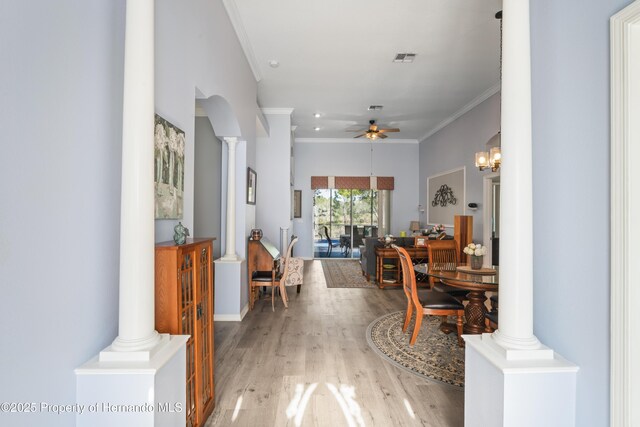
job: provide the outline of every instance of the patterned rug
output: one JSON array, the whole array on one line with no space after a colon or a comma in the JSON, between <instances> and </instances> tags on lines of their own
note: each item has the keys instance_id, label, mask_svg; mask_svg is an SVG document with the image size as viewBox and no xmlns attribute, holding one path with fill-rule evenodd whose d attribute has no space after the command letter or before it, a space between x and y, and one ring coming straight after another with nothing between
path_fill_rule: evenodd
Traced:
<instances>
[{"instance_id":1,"label":"patterned rug","mask_svg":"<svg viewBox=\"0 0 640 427\"><path fill-rule=\"evenodd\" d=\"M413 330L413 319L406 332L402 334L405 312L400 311L382 316L371 323L367 330L367 340L371 348L383 358L398 367L424 378L458 387L464 387L464 348L459 347L457 343L457 337L455 333L447 335L439 331L440 318L435 316L425 316L418 337L414 346L409 348L410 336Z\"/></svg>"},{"instance_id":2,"label":"patterned rug","mask_svg":"<svg viewBox=\"0 0 640 427\"><path fill-rule=\"evenodd\" d=\"M378 288L375 284L367 282L366 278L362 275L362 271L358 260L322 260L321 263L323 270L327 287L330 288Z\"/></svg>"}]
</instances>

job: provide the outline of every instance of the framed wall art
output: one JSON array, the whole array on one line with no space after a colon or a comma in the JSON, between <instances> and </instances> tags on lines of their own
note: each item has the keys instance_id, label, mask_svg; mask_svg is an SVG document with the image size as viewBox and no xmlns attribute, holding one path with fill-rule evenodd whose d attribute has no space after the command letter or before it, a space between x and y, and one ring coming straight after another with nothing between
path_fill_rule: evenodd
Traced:
<instances>
[{"instance_id":1,"label":"framed wall art","mask_svg":"<svg viewBox=\"0 0 640 427\"><path fill-rule=\"evenodd\" d=\"M453 227L454 219L454 215L464 215L465 209L465 166L428 177L427 182L427 223L431 225L438 224L443 224L448 227Z\"/></svg>"},{"instance_id":2,"label":"framed wall art","mask_svg":"<svg viewBox=\"0 0 640 427\"><path fill-rule=\"evenodd\" d=\"M156 114L155 119L154 146L154 176L155 198L155 219L183 219L184 168L185 135L183 131L160 116Z\"/></svg>"},{"instance_id":3,"label":"framed wall art","mask_svg":"<svg viewBox=\"0 0 640 427\"><path fill-rule=\"evenodd\" d=\"M301 218L302 216L302 190L294 190L293 193L293 218Z\"/></svg>"},{"instance_id":4,"label":"framed wall art","mask_svg":"<svg viewBox=\"0 0 640 427\"><path fill-rule=\"evenodd\" d=\"M257 175L255 171L251 168L247 168L247 204L254 205L256 204L256 195Z\"/></svg>"}]
</instances>

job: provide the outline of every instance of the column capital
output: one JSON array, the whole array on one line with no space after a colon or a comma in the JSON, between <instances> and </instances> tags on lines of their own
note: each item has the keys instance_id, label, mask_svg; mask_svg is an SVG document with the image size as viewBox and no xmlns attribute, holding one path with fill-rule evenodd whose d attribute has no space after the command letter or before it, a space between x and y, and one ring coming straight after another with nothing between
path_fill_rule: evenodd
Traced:
<instances>
[{"instance_id":1,"label":"column capital","mask_svg":"<svg viewBox=\"0 0 640 427\"><path fill-rule=\"evenodd\" d=\"M233 147L235 148L235 146L239 141L237 137L223 137L223 140L228 144L230 148Z\"/></svg>"}]
</instances>

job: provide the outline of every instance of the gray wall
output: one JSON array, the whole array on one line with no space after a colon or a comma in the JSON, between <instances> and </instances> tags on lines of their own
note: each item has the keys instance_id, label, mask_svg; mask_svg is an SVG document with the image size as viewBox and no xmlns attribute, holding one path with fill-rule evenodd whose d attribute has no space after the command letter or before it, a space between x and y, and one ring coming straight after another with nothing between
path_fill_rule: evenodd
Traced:
<instances>
[{"instance_id":1,"label":"gray wall","mask_svg":"<svg viewBox=\"0 0 640 427\"><path fill-rule=\"evenodd\" d=\"M75 376L73 370L112 342L117 333L119 243L123 65L124 0L97 0L86 2L74 0L31 1L9 0L0 5L0 48L3 65L0 69L0 140L4 161L0 173L1 190L0 221L0 333L2 340L0 347L0 401L72 404L75 400ZM1 413L0 424L8 426L69 426L75 423L74 415Z\"/></svg>"},{"instance_id":2,"label":"gray wall","mask_svg":"<svg viewBox=\"0 0 640 427\"><path fill-rule=\"evenodd\" d=\"M125 0L1 1L0 49L3 65L0 69L0 143L6 159L0 171L2 204L0 208L0 332L3 340L0 350L0 401L72 404L75 400L75 369L110 344L117 335L123 70ZM255 130L256 84L221 1L197 0L182 2L156 1L156 111L186 132L185 225L193 228L194 99L197 87L206 96L221 94L231 105L250 148L243 152L254 156ZM73 415L41 414L14 415L0 414L0 424L15 426L69 426L75 423ZM158 221L156 240L172 239L174 221Z\"/></svg>"},{"instance_id":3,"label":"gray wall","mask_svg":"<svg viewBox=\"0 0 640 427\"><path fill-rule=\"evenodd\" d=\"M291 187L290 164L291 138L291 114L264 114L269 126L269 137L261 137L256 140L257 203L261 208L256 211L256 227L262 229L264 237L271 241L276 247L280 247L280 228L289 228L289 235L292 235L291 218Z\"/></svg>"},{"instance_id":4,"label":"gray wall","mask_svg":"<svg viewBox=\"0 0 640 427\"><path fill-rule=\"evenodd\" d=\"M473 233L474 241L483 242L483 177L487 172L480 172L475 166L475 152L485 150L487 141L500 130L500 93L494 95L457 119L446 127L420 143L420 171L419 184L420 203L425 209L425 213L421 215L421 222L425 223L427 219L426 211L429 201L427 195L427 180L429 176L437 174L464 166L466 167L466 200L464 215L473 215ZM479 207L476 211L469 210L466 205L471 202L478 203ZM450 234L454 231L448 230Z\"/></svg>"},{"instance_id":5,"label":"gray wall","mask_svg":"<svg viewBox=\"0 0 640 427\"><path fill-rule=\"evenodd\" d=\"M293 220L294 233L300 238L296 248L296 255L302 257L313 257L313 192L310 188L312 176L369 176L371 172L371 157L370 153L371 143L365 142L355 143L294 143L295 171L295 189L302 189L302 218ZM402 229L408 232L410 221L418 219L418 143L375 143L374 144L373 167L373 174L377 176L395 176L395 189L392 193L391 206L391 234L398 235Z\"/></svg>"},{"instance_id":6,"label":"gray wall","mask_svg":"<svg viewBox=\"0 0 640 427\"><path fill-rule=\"evenodd\" d=\"M593 0L540 0L531 2L533 116L534 262L534 332L546 344L580 366L577 387L577 426L606 426L609 422L609 354L610 348L609 317L610 288L609 277L609 188L610 182L609 159L609 17L628 4L628 0L597 1Z\"/></svg>"},{"instance_id":7,"label":"gray wall","mask_svg":"<svg viewBox=\"0 0 640 427\"><path fill-rule=\"evenodd\" d=\"M222 152L221 141L216 137L210 121L207 117L195 117L195 152L194 167L195 171L194 188L194 227L192 235L196 237L215 237L213 254L215 259L220 258L221 212L221 156Z\"/></svg>"}]
</instances>

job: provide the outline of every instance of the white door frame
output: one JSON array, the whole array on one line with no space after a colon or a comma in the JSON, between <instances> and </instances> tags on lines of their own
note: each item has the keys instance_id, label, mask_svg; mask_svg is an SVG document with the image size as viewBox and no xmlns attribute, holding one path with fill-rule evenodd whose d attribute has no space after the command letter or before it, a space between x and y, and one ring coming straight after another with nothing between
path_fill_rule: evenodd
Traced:
<instances>
[{"instance_id":1,"label":"white door frame","mask_svg":"<svg viewBox=\"0 0 640 427\"><path fill-rule=\"evenodd\" d=\"M497 172L493 172L483 176L483 243L487 248L487 255L485 255L485 265L493 265L492 252L492 232L491 221L493 214L493 189L492 187L494 178L499 177L501 173Z\"/></svg>"},{"instance_id":2,"label":"white door frame","mask_svg":"<svg viewBox=\"0 0 640 427\"><path fill-rule=\"evenodd\" d=\"M610 426L628 427L640 425L640 311L636 308L640 300L640 291L638 278L640 274L640 249L637 244L640 240L640 170L637 159L640 154L640 124L637 119L640 115L640 0L637 0L611 18L611 343Z\"/></svg>"}]
</instances>

